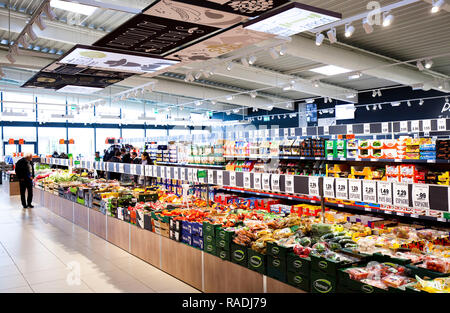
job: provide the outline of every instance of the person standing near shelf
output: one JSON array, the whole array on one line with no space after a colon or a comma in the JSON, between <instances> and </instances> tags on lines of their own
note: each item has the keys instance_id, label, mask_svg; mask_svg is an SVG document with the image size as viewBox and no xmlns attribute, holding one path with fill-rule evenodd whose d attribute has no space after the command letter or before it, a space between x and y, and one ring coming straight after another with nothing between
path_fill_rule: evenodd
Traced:
<instances>
[{"instance_id":1,"label":"person standing near shelf","mask_svg":"<svg viewBox=\"0 0 450 313\"><path fill-rule=\"evenodd\" d=\"M120 150L118 150L114 153L116 154L109 160L109 162L120 163L121 163L121 158L122 154ZM121 175L120 173L110 172L108 172L108 179L111 180L116 180L120 181Z\"/></svg>"},{"instance_id":2,"label":"person standing near shelf","mask_svg":"<svg viewBox=\"0 0 450 313\"><path fill-rule=\"evenodd\" d=\"M15 172L19 180L21 201L24 209L29 208L33 208L32 201L33 198L32 181L34 178L34 168L32 160L32 153L26 153L24 157L17 162L15 166ZM27 198L25 198L25 194L27 191Z\"/></svg>"},{"instance_id":3,"label":"person standing near shelf","mask_svg":"<svg viewBox=\"0 0 450 313\"><path fill-rule=\"evenodd\" d=\"M131 159L132 159L131 163L134 164L141 164L141 160L142 161L138 156L136 152L137 151L132 151L131 154ZM139 179L139 176L137 175L133 175L133 180L135 184L137 184Z\"/></svg>"},{"instance_id":4,"label":"person standing near shelf","mask_svg":"<svg viewBox=\"0 0 450 313\"><path fill-rule=\"evenodd\" d=\"M141 163L143 166L152 164L150 163L149 154L147 152L143 152L141 156ZM145 176L140 176L140 178L139 180L142 185L146 185L147 181Z\"/></svg>"}]
</instances>

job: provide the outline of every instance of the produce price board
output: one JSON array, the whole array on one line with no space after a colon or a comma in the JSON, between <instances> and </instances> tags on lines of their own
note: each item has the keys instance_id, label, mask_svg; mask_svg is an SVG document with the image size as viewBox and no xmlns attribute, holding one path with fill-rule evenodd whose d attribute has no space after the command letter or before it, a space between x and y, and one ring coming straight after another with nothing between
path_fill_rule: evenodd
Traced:
<instances>
[{"instance_id":1,"label":"produce price board","mask_svg":"<svg viewBox=\"0 0 450 313\"><path fill-rule=\"evenodd\" d=\"M220 170L162 166L154 165L147 166L104 162L80 161L77 167L82 168L123 173L133 175L144 175L150 177L154 177L187 181L191 183L202 183L226 187L232 187L255 190L263 192L272 192L315 196L319 197L322 193L324 198L356 201L355 205L369 206L374 204L389 207L409 208L421 213L415 213L411 216L432 216L431 211L438 212L450 212L450 187L437 185L396 183L380 181L325 177L315 177L262 173L224 171ZM49 164L60 164L53 162L70 161L50 158L41 158L41 162Z\"/></svg>"}]
</instances>

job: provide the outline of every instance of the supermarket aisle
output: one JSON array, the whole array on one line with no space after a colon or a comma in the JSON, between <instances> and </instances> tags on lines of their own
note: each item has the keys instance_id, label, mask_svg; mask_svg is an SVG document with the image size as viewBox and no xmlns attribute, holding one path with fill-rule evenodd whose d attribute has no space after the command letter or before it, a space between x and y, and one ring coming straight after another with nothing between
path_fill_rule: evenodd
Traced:
<instances>
[{"instance_id":1,"label":"supermarket aisle","mask_svg":"<svg viewBox=\"0 0 450 313\"><path fill-rule=\"evenodd\" d=\"M48 223L38 216L35 211L41 209L37 206L33 209L22 210L18 196L10 197L0 189L0 293L11 292L35 292L39 293L52 292L66 293L71 292L89 293L96 292L146 292L150 293L161 292L199 292L199 291L133 256L113 245L60 217L53 214L51 216L56 227Z\"/></svg>"}]
</instances>

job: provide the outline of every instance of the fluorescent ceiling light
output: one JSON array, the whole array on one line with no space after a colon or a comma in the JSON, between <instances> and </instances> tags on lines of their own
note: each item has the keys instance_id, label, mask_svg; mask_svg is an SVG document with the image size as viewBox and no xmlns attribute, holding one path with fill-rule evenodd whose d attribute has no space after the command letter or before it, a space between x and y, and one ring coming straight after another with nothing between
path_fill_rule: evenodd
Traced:
<instances>
[{"instance_id":1,"label":"fluorescent ceiling light","mask_svg":"<svg viewBox=\"0 0 450 313\"><path fill-rule=\"evenodd\" d=\"M298 3L292 3L275 10L274 10L269 13L249 21L248 23L244 25L244 28L286 37L303 32L337 21L341 19L341 14Z\"/></svg>"},{"instance_id":2,"label":"fluorescent ceiling light","mask_svg":"<svg viewBox=\"0 0 450 313\"><path fill-rule=\"evenodd\" d=\"M341 67L340 67L332 65L326 65L328 66L323 66L312 69L310 71L325 75L330 76L346 73L350 72L352 71Z\"/></svg>"},{"instance_id":3,"label":"fluorescent ceiling light","mask_svg":"<svg viewBox=\"0 0 450 313\"><path fill-rule=\"evenodd\" d=\"M442 7L445 2L444 0L439 0L435 1L433 0L432 6L431 13L435 13L439 12L441 7Z\"/></svg>"},{"instance_id":4,"label":"fluorescent ceiling light","mask_svg":"<svg viewBox=\"0 0 450 313\"><path fill-rule=\"evenodd\" d=\"M353 74L348 77L350 80L358 79L362 77L362 73L358 72L358 73Z\"/></svg>"},{"instance_id":5,"label":"fluorescent ceiling light","mask_svg":"<svg viewBox=\"0 0 450 313\"><path fill-rule=\"evenodd\" d=\"M80 4L72 2L56 0L51 0L50 2L50 6L56 8L88 16L92 15L97 9L97 8L92 6Z\"/></svg>"},{"instance_id":6,"label":"fluorescent ceiling light","mask_svg":"<svg viewBox=\"0 0 450 313\"><path fill-rule=\"evenodd\" d=\"M74 93L87 94L91 94L101 90L103 90L103 88L93 87L80 86L72 85L67 85L57 90L57 92L68 93Z\"/></svg>"},{"instance_id":7,"label":"fluorescent ceiling light","mask_svg":"<svg viewBox=\"0 0 450 313\"><path fill-rule=\"evenodd\" d=\"M23 117L28 116L28 114L24 112L8 112L4 111L6 112L2 112L2 116L9 116L14 117L12 116L19 117Z\"/></svg>"}]
</instances>

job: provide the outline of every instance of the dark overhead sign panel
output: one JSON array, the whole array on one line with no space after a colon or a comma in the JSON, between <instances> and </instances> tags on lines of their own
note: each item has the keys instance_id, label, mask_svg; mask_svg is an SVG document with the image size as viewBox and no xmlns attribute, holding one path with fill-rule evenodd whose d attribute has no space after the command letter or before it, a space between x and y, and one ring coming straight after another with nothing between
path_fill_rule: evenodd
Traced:
<instances>
[{"instance_id":1,"label":"dark overhead sign panel","mask_svg":"<svg viewBox=\"0 0 450 313\"><path fill-rule=\"evenodd\" d=\"M195 3L196 6L212 9L220 11L232 13L243 16L250 17L254 17L269 11L273 9L283 5L289 2L288 0L194 0L196 1L188 0L177 0L177 2L181 2L189 4Z\"/></svg>"},{"instance_id":2,"label":"dark overhead sign panel","mask_svg":"<svg viewBox=\"0 0 450 313\"><path fill-rule=\"evenodd\" d=\"M90 91L94 92L107 87L120 81L122 79L114 78L109 78L86 75L72 75L62 74L47 72L39 72L27 81L22 87L32 88L59 89L69 86L88 87L93 89L86 89L83 91L90 92Z\"/></svg>"},{"instance_id":3,"label":"dark overhead sign panel","mask_svg":"<svg viewBox=\"0 0 450 313\"><path fill-rule=\"evenodd\" d=\"M219 30L219 28L203 25L189 23L166 18L142 14L138 14L122 25L96 42L93 46L124 50L128 52L136 52L157 55L161 55L169 51Z\"/></svg>"}]
</instances>

